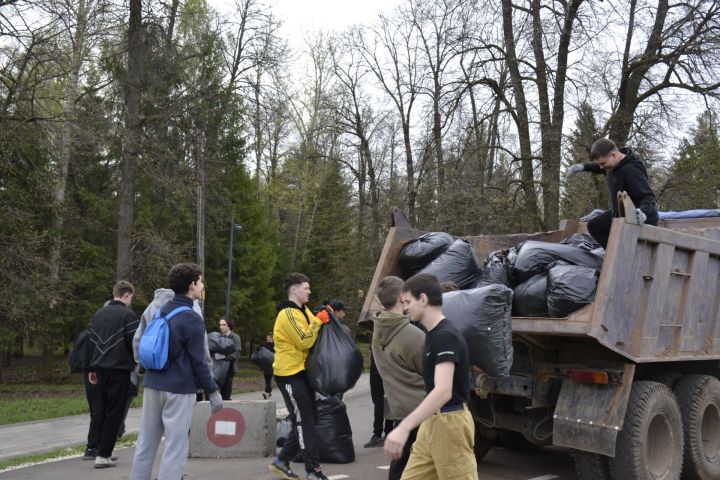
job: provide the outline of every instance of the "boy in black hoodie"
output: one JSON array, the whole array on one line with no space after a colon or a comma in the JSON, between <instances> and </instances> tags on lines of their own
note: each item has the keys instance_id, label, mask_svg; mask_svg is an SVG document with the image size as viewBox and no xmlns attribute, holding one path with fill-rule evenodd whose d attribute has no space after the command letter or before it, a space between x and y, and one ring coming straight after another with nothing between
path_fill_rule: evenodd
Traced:
<instances>
[{"instance_id":1,"label":"boy in black hoodie","mask_svg":"<svg viewBox=\"0 0 720 480\"><path fill-rule=\"evenodd\" d=\"M590 162L572 165L567 171L567 177L583 171L599 174L605 174L612 205L612 209L592 219L588 224L588 232L606 249L613 217L619 217L617 193L625 190L637 208L638 218L641 224L657 225L658 219L655 196L650 186L646 168L638 154L628 147L618 148L612 140L605 138L601 138L593 143L590 154Z\"/></svg>"}]
</instances>

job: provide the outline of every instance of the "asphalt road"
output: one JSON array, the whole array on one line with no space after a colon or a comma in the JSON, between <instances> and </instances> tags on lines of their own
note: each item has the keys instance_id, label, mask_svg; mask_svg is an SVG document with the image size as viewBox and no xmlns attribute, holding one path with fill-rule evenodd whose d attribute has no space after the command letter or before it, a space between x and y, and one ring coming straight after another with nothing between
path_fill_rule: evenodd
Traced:
<instances>
[{"instance_id":1,"label":"asphalt road","mask_svg":"<svg viewBox=\"0 0 720 480\"><path fill-rule=\"evenodd\" d=\"M522 453L499 448L494 448L479 466L480 480L576 480L572 462L566 450L551 447L535 453ZM346 395L345 399L353 431L356 455L355 462L345 465L323 465L324 472L331 479L386 480L388 462L384 457L381 448L365 449L362 445L371 437L372 425L372 408L367 381L363 378L357 387ZM99 470L93 469L93 463L79 458L72 458L0 473L0 480L34 479L63 480L90 479L115 480L128 478L134 449L123 449L116 452L119 457L119 465L114 468ZM198 459L190 458L187 465L185 479L214 479L271 480L277 478L266 469L270 458L236 459ZM304 467L300 464L295 464L295 472L302 472Z\"/></svg>"}]
</instances>

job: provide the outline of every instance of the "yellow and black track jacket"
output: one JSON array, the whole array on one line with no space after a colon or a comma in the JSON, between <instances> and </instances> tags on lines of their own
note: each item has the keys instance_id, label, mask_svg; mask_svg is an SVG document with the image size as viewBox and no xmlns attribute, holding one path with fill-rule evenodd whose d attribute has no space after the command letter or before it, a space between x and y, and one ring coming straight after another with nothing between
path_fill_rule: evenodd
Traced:
<instances>
[{"instance_id":1,"label":"yellow and black track jacket","mask_svg":"<svg viewBox=\"0 0 720 480\"><path fill-rule=\"evenodd\" d=\"M290 376L305 370L305 364L309 351L316 342L322 323L307 306L300 307L290 300L280 303L277 308L278 312L274 325L273 334L275 345L275 359L273 365L274 376Z\"/></svg>"}]
</instances>

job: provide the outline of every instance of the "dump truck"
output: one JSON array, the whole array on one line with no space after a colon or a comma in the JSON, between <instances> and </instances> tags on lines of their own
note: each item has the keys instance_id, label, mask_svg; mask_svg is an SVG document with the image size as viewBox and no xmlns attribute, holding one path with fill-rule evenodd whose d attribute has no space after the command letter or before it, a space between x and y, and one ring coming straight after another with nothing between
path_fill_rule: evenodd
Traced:
<instances>
[{"instance_id":1,"label":"dump truck","mask_svg":"<svg viewBox=\"0 0 720 480\"><path fill-rule=\"evenodd\" d=\"M499 438L509 445L539 447L553 445L571 448L579 480L635 480L720 479L720 258L720 218L661 220L657 227L639 224L631 201L621 197L621 207L629 215L614 219L593 303L564 318L512 317L514 360L509 376L495 378L478 372L470 406L476 423L475 453L479 461ZM400 211L396 211L358 321L369 323L382 307L375 293L379 282L387 275L401 275L398 257L403 244L427 232L412 228ZM575 220L561 222L560 230L528 234L465 236L481 260L494 250L509 248L527 240L558 242L571 234L587 232L586 224Z\"/></svg>"}]
</instances>

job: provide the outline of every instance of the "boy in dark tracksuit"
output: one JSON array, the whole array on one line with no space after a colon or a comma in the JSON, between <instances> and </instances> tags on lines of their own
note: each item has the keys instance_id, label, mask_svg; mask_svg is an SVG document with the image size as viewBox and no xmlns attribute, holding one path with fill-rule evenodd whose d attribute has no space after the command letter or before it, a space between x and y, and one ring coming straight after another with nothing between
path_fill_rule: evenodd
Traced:
<instances>
[{"instance_id":1,"label":"boy in dark tracksuit","mask_svg":"<svg viewBox=\"0 0 720 480\"><path fill-rule=\"evenodd\" d=\"M616 193L625 191L637 208L640 222L656 226L658 222L658 216L655 196L650 186L646 168L638 154L628 147L618 149L616 145L611 139L601 138L592 145L590 155L590 162L572 165L565 174L569 177L577 173L585 171L598 174L605 174L612 205L612 209L592 219L588 224L588 232L606 249L613 217L619 217L619 212Z\"/></svg>"}]
</instances>

